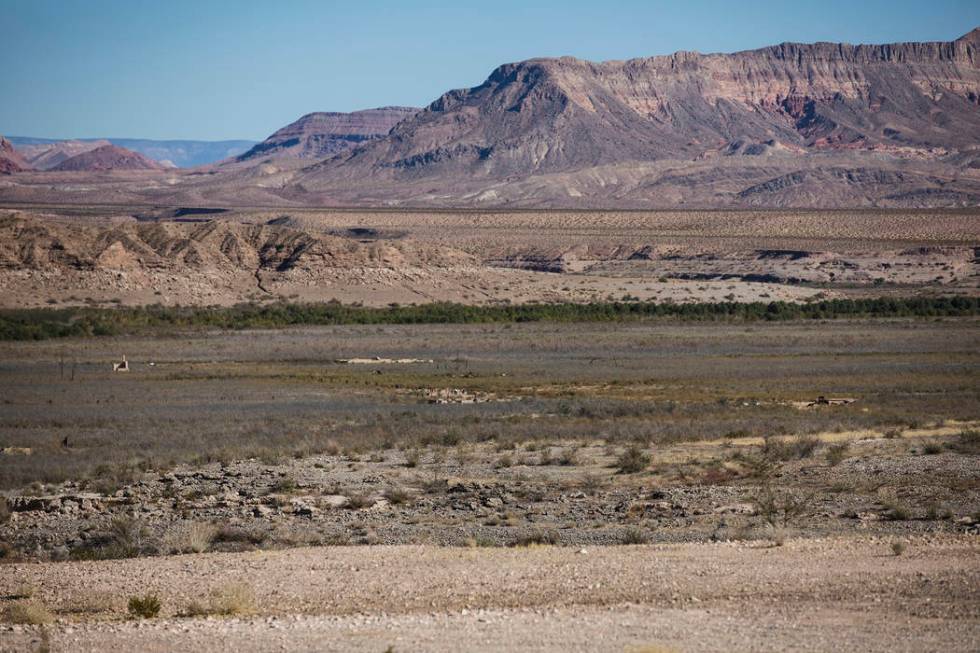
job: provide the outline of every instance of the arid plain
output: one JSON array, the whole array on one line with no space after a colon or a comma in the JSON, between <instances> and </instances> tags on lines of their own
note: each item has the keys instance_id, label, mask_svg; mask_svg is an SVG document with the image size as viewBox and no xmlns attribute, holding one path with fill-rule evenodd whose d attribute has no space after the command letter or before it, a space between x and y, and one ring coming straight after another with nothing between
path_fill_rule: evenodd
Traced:
<instances>
[{"instance_id":1,"label":"arid plain","mask_svg":"<svg viewBox=\"0 0 980 653\"><path fill-rule=\"evenodd\" d=\"M829 315L822 319L658 318L596 321L312 325L231 331L202 327L136 327L110 335L1 343L0 483L5 494L0 599L10 622L0 634L5 648L62 650L197 649L438 650L520 648L531 650L828 650L975 650L979 633L980 401L977 316ZM23 309L110 312L117 306L262 305L331 300L377 307L446 301L489 307L566 302L668 303L815 302L828 299L977 297L978 214L969 210L818 212L464 212L236 209L222 212L134 207L7 207L1 220L5 318ZM133 618L159 602L155 620ZM125 355L129 370L112 372Z\"/></svg>"}]
</instances>

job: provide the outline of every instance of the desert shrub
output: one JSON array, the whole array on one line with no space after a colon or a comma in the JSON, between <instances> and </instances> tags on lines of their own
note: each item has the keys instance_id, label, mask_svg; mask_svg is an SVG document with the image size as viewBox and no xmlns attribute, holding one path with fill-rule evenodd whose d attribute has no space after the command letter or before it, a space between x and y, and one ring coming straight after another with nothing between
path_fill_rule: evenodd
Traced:
<instances>
[{"instance_id":1,"label":"desert shrub","mask_svg":"<svg viewBox=\"0 0 980 653\"><path fill-rule=\"evenodd\" d=\"M951 449L960 453L972 455L980 455L980 431L976 430L968 430L960 433L950 444Z\"/></svg>"},{"instance_id":2,"label":"desert shrub","mask_svg":"<svg viewBox=\"0 0 980 653\"><path fill-rule=\"evenodd\" d=\"M620 473L631 474L642 472L648 467L651 461L651 457L643 449L636 445L631 445L624 450L617 458L616 463L616 467Z\"/></svg>"},{"instance_id":3,"label":"desert shrub","mask_svg":"<svg viewBox=\"0 0 980 653\"><path fill-rule=\"evenodd\" d=\"M820 444L820 440L813 436L797 436L799 437L784 440L779 438L766 437L762 449L763 457L773 461L784 461L811 457Z\"/></svg>"},{"instance_id":4,"label":"desert shrub","mask_svg":"<svg viewBox=\"0 0 980 653\"><path fill-rule=\"evenodd\" d=\"M143 596L134 596L129 599L128 604L128 611L131 616L135 618L154 618L159 614L161 607L161 603L159 599L156 595L148 594Z\"/></svg>"},{"instance_id":5,"label":"desert shrub","mask_svg":"<svg viewBox=\"0 0 980 653\"><path fill-rule=\"evenodd\" d=\"M943 447L939 443L933 442L929 442L924 445L922 449L922 453L926 455L936 455L942 453Z\"/></svg>"},{"instance_id":6,"label":"desert shrub","mask_svg":"<svg viewBox=\"0 0 980 653\"><path fill-rule=\"evenodd\" d=\"M386 490L383 496L393 505L398 505L406 503L412 498L412 494L403 488L393 487Z\"/></svg>"},{"instance_id":7,"label":"desert shrub","mask_svg":"<svg viewBox=\"0 0 980 653\"><path fill-rule=\"evenodd\" d=\"M297 488L297 483L291 476L284 476L276 481L270 488L270 493L287 494L294 492Z\"/></svg>"},{"instance_id":8,"label":"desert shrub","mask_svg":"<svg viewBox=\"0 0 980 653\"><path fill-rule=\"evenodd\" d=\"M449 430L441 436L440 443L444 446L450 447L458 445L461 441L461 437L457 431L453 430Z\"/></svg>"},{"instance_id":9,"label":"desert shrub","mask_svg":"<svg viewBox=\"0 0 980 653\"><path fill-rule=\"evenodd\" d=\"M896 541L891 544L891 548L893 555L898 556L903 555L906 550L907 546L904 542L900 541Z\"/></svg>"},{"instance_id":10,"label":"desert shrub","mask_svg":"<svg viewBox=\"0 0 980 653\"><path fill-rule=\"evenodd\" d=\"M405 457L406 459L405 466L409 468L413 468L417 467L420 462L421 458L421 453L417 450L413 450L406 452Z\"/></svg>"},{"instance_id":11,"label":"desert shrub","mask_svg":"<svg viewBox=\"0 0 980 653\"><path fill-rule=\"evenodd\" d=\"M758 514L763 517L768 524L773 527L787 527L808 512L811 501L811 497L787 490L777 490L769 484L764 484L752 499Z\"/></svg>"},{"instance_id":12,"label":"desert shrub","mask_svg":"<svg viewBox=\"0 0 980 653\"><path fill-rule=\"evenodd\" d=\"M561 466L574 466L579 464L578 449L573 447L564 449L558 456L555 462Z\"/></svg>"},{"instance_id":13,"label":"desert shrub","mask_svg":"<svg viewBox=\"0 0 980 653\"><path fill-rule=\"evenodd\" d=\"M845 442L840 442L831 445L827 448L826 455L827 461L831 466L835 466L841 463L846 457L849 450L849 443Z\"/></svg>"},{"instance_id":14,"label":"desert shrub","mask_svg":"<svg viewBox=\"0 0 980 653\"><path fill-rule=\"evenodd\" d=\"M906 521L911 519L911 513L908 507L896 502L888 502L884 504L883 518L894 521Z\"/></svg>"},{"instance_id":15,"label":"desert shrub","mask_svg":"<svg viewBox=\"0 0 980 653\"><path fill-rule=\"evenodd\" d=\"M259 545L266 541L266 534L260 530L253 528L244 528L240 526L228 525L224 525L217 529L213 534L211 541L215 544L242 544Z\"/></svg>"},{"instance_id":16,"label":"desert shrub","mask_svg":"<svg viewBox=\"0 0 980 653\"><path fill-rule=\"evenodd\" d=\"M213 589L209 594L206 600L192 602L183 613L187 616L205 616L212 615L229 616L253 614L256 610L257 603L253 589L245 583L233 583Z\"/></svg>"},{"instance_id":17,"label":"desert shrub","mask_svg":"<svg viewBox=\"0 0 980 653\"><path fill-rule=\"evenodd\" d=\"M346 506L350 509L359 510L373 506L375 502L374 498L366 494L352 494L348 496Z\"/></svg>"},{"instance_id":18,"label":"desert shrub","mask_svg":"<svg viewBox=\"0 0 980 653\"><path fill-rule=\"evenodd\" d=\"M552 453L550 446L544 446L541 450L540 456L538 462L539 466L549 466L555 463L555 460Z\"/></svg>"},{"instance_id":19,"label":"desert shrub","mask_svg":"<svg viewBox=\"0 0 980 653\"><path fill-rule=\"evenodd\" d=\"M504 454L495 462L494 467L498 469L503 468L510 468L513 464L513 458L508 454Z\"/></svg>"},{"instance_id":20,"label":"desert shrub","mask_svg":"<svg viewBox=\"0 0 980 653\"><path fill-rule=\"evenodd\" d=\"M0 524L5 523L10 520L11 514L8 501L5 497L0 497Z\"/></svg>"},{"instance_id":21,"label":"desert shrub","mask_svg":"<svg viewBox=\"0 0 980 653\"><path fill-rule=\"evenodd\" d=\"M598 474L592 473L587 473L581 477L577 485L577 486L582 492L591 496L597 494L606 484L606 479Z\"/></svg>"},{"instance_id":22,"label":"desert shrub","mask_svg":"<svg viewBox=\"0 0 980 653\"><path fill-rule=\"evenodd\" d=\"M546 530L538 529L528 533L524 534L520 536L514 541L513 546L522 547L536 545L555 545L559 543L560 539L558 533L553 530Z\"/></svg>"},{"instance_id":23,"label":"desert shrub","mask_svg":"<svg viewBox=\"0 0 980 653\"><path fill-rule=\"evenodd\" d=\"M73 559L80 560L94 560L128 558L137 557L154 553L158 550L158 545L145 523L140 518L125 516L121 516L113 519L108 530L100 535L92 538L84 545L73 549L70 554Z\"/></svg>"},{"instance_id":24,"label":"desert shrub","mask_svg":"<svg viewBox=\"0 0 980 653\"><path fill-rule=\"evenodd\" d=\"M42 625L54 622L54 616L41 602L34 600L28 601L17 601L9 605L4 612L4 620L11 624L34 625Z\"/></svg>"},{"instance_id":25,"label":"desert shrub","mask_svg":"<svg viewBox=\"0 0 980 653\"><path fill-rule=\"evenodd\" d=\"M248 614L254 612L256 608L256 600L254 592L249 585L242 583L234 583L225 586L212 593L211 599L213 612L222 615L235 615Z\"/></svg>"},{"instance_id":26,"label":"desert shrub","mask_svg":"<svg viewBox=\"0 0 980 653\"><path fill-rule=\"evenodd\" d=\"M194 521L183 521L176 526L165 536L163 548L170 553L202 553L208 549L217 532L216 528L209 523Z\"/></svg>"},{"instance_id":27,"label":"desert shrub","mask_svg":"<svg viewBox=\"0 0 980 653\"><path fill-rule=\"evenodd\" d=\"M650 540L648 533L643 529L636 527L631 527L623 531L620 541L622 545L632 545L647 544Z\"/></svg>"}]
</instances>

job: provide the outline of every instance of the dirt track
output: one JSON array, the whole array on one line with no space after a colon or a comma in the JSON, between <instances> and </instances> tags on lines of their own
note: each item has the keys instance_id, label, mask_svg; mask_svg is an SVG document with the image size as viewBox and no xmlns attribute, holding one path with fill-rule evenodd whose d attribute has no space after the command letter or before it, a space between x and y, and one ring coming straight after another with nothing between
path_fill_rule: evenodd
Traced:
<instances>
[{"instance_id":1,"label":"dirt track","mask_svg":"<svg viewBox=\"0 0 980 653\"><path fill-rule=\"evenodd\" d=\"M912 539L904 556L891 554L891 541L876 538L793 540L778 548L757 542L590 548L550 547L487 549L420 547L332 547L243 554L210 554L103 562L9 565L0 576L0 593L8 595L26 583L37 588L36 597L57 612L93 593L114 597L110 611L83 619L73 616L51 627L52 650L303 650L386 650L546 650L977 650L980 640L980 544L973 536L938 536ZM173 618L192 600L223 584L247 581L256 591L257 615L231 619ZM127 596L153 591L163 599L163 618L146 622L123 621ZM31 627L7 627L0 638L4 650L29 650L39 631Z\"/></svg>"}]
</instances>

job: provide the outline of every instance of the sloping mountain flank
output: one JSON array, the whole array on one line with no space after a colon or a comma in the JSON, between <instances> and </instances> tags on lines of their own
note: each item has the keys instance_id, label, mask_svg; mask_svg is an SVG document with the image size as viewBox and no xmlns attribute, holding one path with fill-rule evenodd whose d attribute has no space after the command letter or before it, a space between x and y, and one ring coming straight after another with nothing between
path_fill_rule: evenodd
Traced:
<instances>
[{"instance_id":1,"label":"sloping mountain flank","mask_svg":"<svg viewBox=\"0 0 980 653\"><path fill-rule=\"evenodd\" d=\"M163 170L164 166L138 153L110 144L106 144L91 150L85 151L63 161L50 169L56 171L98 171L121 170Z\"/></svg>"},{"instance_id":2,"label":"sloping mountain flank","mask_svg":"<svg viewBox=\"0 0 980 653\"><path fill-rule=\"evenodd\" d=\"M940 191L958 201L976 202L980 167L980 29L952 42L898 43L888 45L786 44L731 54L680 52L669 56L594 63L571 58L535 59L498 67L481 86L446 93L427 108L397 124L388 136L308 169L290 182L298 193L321 193L321 196L357 199L350 180L363 180L378 198L420 199L437 197L548 202L558 197L610 198L641 203L658 197L658 190L685 191L664 183L664 163L689 162L703 177L705 165L736 170L746 183L738 188L728 188L723 173L705 197L704 204L739 204L760 194L750 189L788 174L800 167L805 178L829 177L845 189L858 184L861 203L887 203L885 196ZM939 180L886 188L895 167L914 169L926 160ZM885 170L888 173L862 172L863 177L809 172L814 167ZM660 191L659 196L669 204L677 202ZM911 170L904 177L910 179L922 173Z\"/></svg>"},{"instance_id":3,"label":"sloping mountain flank","mask_svg":"<svg viewBox=\"0 0 980 653\"><path fill-rule=\"evenodd\" d=\"M71 140L49 142L23 145L18 145L18 149L32 167L38 170L48 170L54 168L63 162L75 156L110 144L108 140L87 141Z\"/></svg>"},{"instance_id":4,"label":"sloping mountain flank","mask_svg":"<svg viewBox=\"0 0 980 653\"><path fill-rule=\"evenodd\" d=\"M0 174L10 174L31 169L30 165L8 140L0 135Z\"/></svg>"},{"instance_id":5,"label":"sloping mountain flank","mask_svg":"<svg viewBox=\"0 0 980 653\"><path fill-rule=\"evenodd\" d=\"M257 159L290 157L301 159L320 159L332 156L365 142L383 137L398 123L418 112L418 108L398 107L384 107L347 113L327 112L310 113L277 131L264 141L237 157L237 161L249 161Z\"/></svg>"}]
</instances>

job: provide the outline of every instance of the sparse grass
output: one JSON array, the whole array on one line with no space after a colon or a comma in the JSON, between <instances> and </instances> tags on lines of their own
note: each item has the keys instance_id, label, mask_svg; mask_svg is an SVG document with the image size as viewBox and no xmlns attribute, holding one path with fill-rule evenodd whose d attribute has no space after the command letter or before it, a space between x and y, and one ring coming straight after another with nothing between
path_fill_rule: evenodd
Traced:
<instances>
[{"instance_id":1,"label":"sparse grass","mask_svg":"<svg viewBox=\"0 0 980 653\"><path fill-rule=\"evenodd\" d=\"M167 533L164 539L162 548L169 553L201 553L207 551L218 531L215 526L209 523L194 521L182 521Z\"/></svg>"},{"instance_id":2,"label":"sparse grass","mask_svg":"<svg viewBox=\"0 0 980 653\"><path fill-rule=\"evenodd\" d=\"M29 625L44 625L54 622L54 615L40 601L34 600L27 600L25 601L16 601L7 606L4 612L4 621L14 624Z\"/></svg>"},{"instance_id":3,"label":"sparse grass","mask_svg":"<svg viewBox=\"0 0 980 653\"><path fill-rule=\"evenodd\" d=\"M253 614L257 609L257 603L254 591L250 585L243 583L231 583L212 590L205 601L195 601L188 605L183 614L190 617L215 615L220 616L235 616Z\"/></svg>"},{"instance_id":4,"label":"sparse grass","mask_svg":"<svg viewBox=\"0 0 980 653\"><path fill-rule=\"evenodd\" d=\"M635 474L646 470L650 464L651 458L649 454L637 445L630 445L617 458L615 465L619 472L625 474Z\"/></svg>"},{"instance_id":5,"label":"sparse grass","mask_svg":"<svg viewBox=\"0 0 980 653\"><path fill-rule=\"evenodd\" d=\"M153 618L157 616L161 609L161 600L155 595L151 594L147 594L143 596L134 596L129 599L127 608L130 615L135 618Z\"/></svg>"},{"instance_id":6,"label":"sparse grass","mask_svg":"<svg viewBox=\"0 0 980 653\"><path fill-rule=\"evenodd\" d=\"M72 614L96 614L110 612L113 608L116 598L113 593L105 591L82 591L73 593L68 599L68 603L59 611Z\"/></svg>"}]
</instances>

